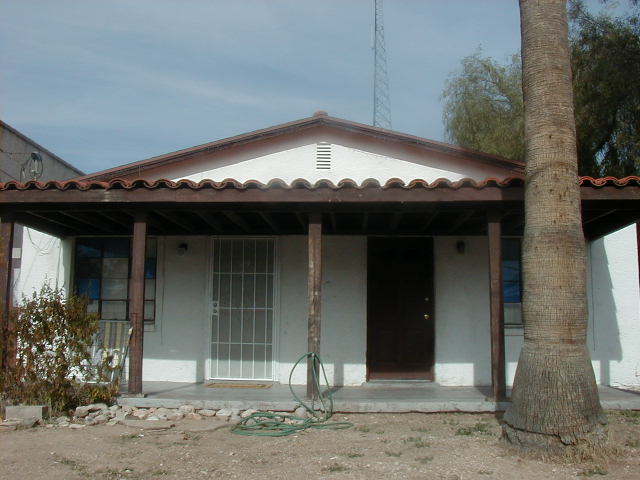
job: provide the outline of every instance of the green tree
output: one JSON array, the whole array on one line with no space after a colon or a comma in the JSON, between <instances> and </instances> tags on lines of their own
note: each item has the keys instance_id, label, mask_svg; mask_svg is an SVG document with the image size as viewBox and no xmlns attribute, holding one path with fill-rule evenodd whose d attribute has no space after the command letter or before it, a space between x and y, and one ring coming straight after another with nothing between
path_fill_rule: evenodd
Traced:
<instances>
[{"instance_id":1,"label":"green tree","mask_svg":"<svg viewBox=\"0 0 640 480\"><path fill-rule=\"evenodd\" d=\"M501 65L492 59L485 56L484 58L480 50L463 59L461 73L448 80L442 95L445 105L443 114L446 134L449 139L459 145L517 160L524 161L524 114L522 94L521 67L520 55L514 54L506 65Z\"/></svg>"},{"instance_id":2,"label":"green tree","mask_svg":"<svg viewBox=\"0 0 640 480\"><path fill-rule=\"evenodd\" d=\"M571 46L576 123L577 127L578 153L581 164L581 173L593 175L609 175L621 177L636 174L640 169L640 85L637 81L640 75L640 27L636 17L614 18L604 15L594 17L581 6L581 2L573 2L571 12L573 23Z\"/></svg>"},{"instance_id":3,"label":"green tree","mask_svg":"<svg viewBox=\"0 0 640 480\"><path fill-rule=\"evenodd\" d=\"M570 17L572 21L570 40L578 156L580 174L595 176L624 176L638 173L640 169L640 84L634 80L640 75L640 23L636 17L613 18L604 14L592 16L579 1L571 1ZM462 60L462 70L448 80L443 93L445 131L449 141L460 145L517 160L524 160L523 105L522 107L520 57L517 53L503 65L477 52Z\"/></svg>"}]
</instances>

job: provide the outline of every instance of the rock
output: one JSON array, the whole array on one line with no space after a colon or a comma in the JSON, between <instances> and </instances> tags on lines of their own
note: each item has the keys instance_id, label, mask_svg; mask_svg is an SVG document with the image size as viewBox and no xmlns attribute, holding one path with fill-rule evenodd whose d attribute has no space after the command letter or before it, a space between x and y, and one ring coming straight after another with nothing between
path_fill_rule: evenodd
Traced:
<instances>
[{"instance_id":1,"label":"rock","mask_svg":"<svg viewBox=\"0 0 640 480\"><path fill-rule=\"evenodd\" d=\"M258 411L253 409L247 409L240 413L241 418L246 418L254 414L254 413L258 413Z\"/></svg>"},{"instance_id":2,"label":"rock","mask_svg":"<svg viewBox=\"0 0 640 480\"><path fill-rule=\"evenodd\" d=\"M237 415L237 412L234 412L234 410L227 408L223 408L219 410L218 410L216 414L217 417L230 417L236 413Z\"/></svg>"},{"instance_id":3,"label":"rock","mask_svg":"<svg viewBox=\"0 0 640 480\"><path fill-rule=\"evenodd\" d=\"M197 413L205 417L213 417L216 415L216 411L215 410L207 409L200 409L202 410L198 410Z\"/></svg>"},{"instance_id":4,"label":"rock","mask_svg":"<svg viewBox=\"0 0 640 480\"><path fill-rule=\"evenodd\" d=\"M93 419L96 424L100 424L107 423L109 420L110 419L108 415L104 414L102 414L97 416Z\"/></svg>"},{"instance_id":5,"label":"rock","mask_svg":"<svg viewBox=\"0 0 640 480\"><path fill-rule=\"evenodd\" d=\"M162 407L155 409L155 415L158 416L162 416L166 417L173 412L171 411L173 410L166 408Z\"/></svg>"},{"instance_id":6,"label":"rock","mask_svg":"<svg viewBox=\"0 0 640 480\"><path fill-rule=\"evenodd\" d=\"M56 421L57 424L65 423L69 423L69 417L65 416L61 416L57 418Z\"/></svg>"},{"instance_id":7,"label":"rock","mask_svg":"<svg viewBox=\"0 0 640 480\"><path fill-rule=\"evenodd\" d=\"M106 410L108 409L108 406L104 403L97 403L95 404L91 404L87 406L89 412L92 412Z\"/></svg>"},{"instance_id":8,"label":"rock","mask_svg":"<svg viewBox=\"0 0 640 480\"><path fill-rule=\"evenodd\" d=\"M185 418L196 420L199 420L203 418L200 414L196 413L190 413L186 415L185 414Z\"/></svg>"},{"instance_id":9,"label":"rock","mask_svg":"<svg viewBox=\"0 0 640 480\"><path fill-rule=\"evenodd\" d=\"M181 420L184 416L181 412L177 411L172 411L171 413L167 415L167 420L172 421L174 421Z\"/></svg>"},{"instance_id":10,"label":"rock","mask_svg":"<svg viewBox=\"0 0 640 480\"><path fill-rule=\"evenodd\" d=\"M182 413L184 414L193 413L195 412L195 407L192 405L181 405L178 410Z\"/></svg>"},{"instance_id":11,"label":"rock","mask_svg":"<svg viewBox=\"0 0 640 480\"><path fill-rule=\"evenodd\" d=\"M93 426L93 425L97 424L95 418L91 417L87 417L84 419L85 425L89 426Z\"/></svg>"},{"instance_id":12,"label":"rock","mask_svg":"<svg viewBox=\"0 0 640 480\"><path fill-rule=\"evenodd\" d=\"M108 420L106 423L106 425L111 425L109 426L117 425L119 422L120 421L116 418L115 418Z\"/></svg>"},{"instance_id":13,"label":"rock","mask_svg":"<svg viewBox=\"0 0 640 480\"><path fill-rule=\"evenodd\" d=\"M134 428L139 428L145 430L165 430L174 427L175 425L174 423L167 421L157 420L159 421L135 420L123 420L119 422L119 424Z\"/></svg>"},{"instance_id":14,"label":"rock","mask_svg":"<svg viewBox=\"0 0 640 480\"><path fill-rule=\"evenodd\" d=\"M233 414L235 415L230 416L228 420L229 422L234 424L239 423L242 419L243 418L239 415Z\"/></svg>"},{"instance_id":15,"label":"rock","mask_svg":"<svg viewBox=\"0 0 640 480\"><path fill-rule=\"evenodd\" d=\"M70 423L68 422L63 422L56 424L60 427L66 427L70 426Z\"/></svg>"},{"instance_id":16,"label":"rock","mask_svg":"<svg viewBox=\"0 0 640 480\"><path fill-rule=\"evenodd\" d=\"M120 409L120 406L118 405L113 405L109 407L108 406L109 411L114 412Z\"/></svg>"},{"instance_id":17,"label":"rock","mask_svg":"<svg viewBox=\"0 0 640 480\"><path fill-rule=\"evenodd\" d=\"M133 412L134 410L134 408L130 406L126 405L125 405L121 407L120 411L122 411L126 414L129 414Z\"/></svg>"},{"instance_id":18,"label":"rock","mask_svg":"<svg viewBox=\"0 0 640 480\"><path fill-rule=\"evenodd\" d=\"M301 418L307 418L309 417L309 413L306 408L302 407L304 406L300 406L294 410L294 415Z\"/></svg>"},{"instance_id":19,"label":"rock","mask_svg":"<svg viewBox=\"0 0 640 480\"><path fill-rule=\"evenodd\" d=\"M146 418L149 414L149 411L145 409L137 409L132 412L132 415L137 418L142 420Z\"/></svg>"},{"instance_id":20,"label":"rock","mask_svg":"<svg viewBox=\"0 0 640 480\"><path fill-rule=\"evenodd\" d=\"M71 429L81 429L86 427L86 425L79 424L75 424L73 423L69 425L70 430Z\"/></svg>"},{"instance_id":21,"label":"rock","mask_svg":"<svg viewBox=\"0 0 640 480\"><path fill-rule=\"evenodd\" d=\"M21 420L15 419L16 420L8 419L0 423L0 431L11 431L16 430L20 425L21 427Z\"/></svg>"},{"instance_id":22,"label":"rock","mask_svg":"<svg viewBox=\"0 0 640 480\"><path fill-rule=\"evenodd\" d=\"M90 412L89 407L87 406L79 406L75 409L74 416L74 417L79 418L83 418L87 416Z\"/></svg>"},{"instance_id":23,"label":"rock","mask_svg":"<svg viewBox=\"0 0 640 480\"><path fill-rule=\"evenodd\" d=\"M156 415L151 415L146 418L147 421L160 421L161 419Z\"/></svg>"}]
</instances>

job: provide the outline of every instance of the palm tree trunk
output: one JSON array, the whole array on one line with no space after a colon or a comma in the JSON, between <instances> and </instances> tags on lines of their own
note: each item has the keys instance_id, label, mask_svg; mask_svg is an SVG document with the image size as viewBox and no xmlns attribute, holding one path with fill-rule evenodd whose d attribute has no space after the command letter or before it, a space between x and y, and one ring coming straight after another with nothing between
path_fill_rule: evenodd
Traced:
<instances>
[{"instance_id":1,"label":"palm tree trunk","mask_svg":"<svg viewBox=\"0 0 640 480\"><path fill-rule=\"evenodd\" d=\"M504 436L513 443L526 447L553 449L586 441L600 443L605 439L604 421L593 370L587 348L586 249L582 228L580 194L577 178L577 159L566 4L564 0L520 0L525 118L526 168L525 211L526 220L523 245L523 302L524 342L516 373L512 395L512 405L505 414Z\"/></svg>"}]
</instances>

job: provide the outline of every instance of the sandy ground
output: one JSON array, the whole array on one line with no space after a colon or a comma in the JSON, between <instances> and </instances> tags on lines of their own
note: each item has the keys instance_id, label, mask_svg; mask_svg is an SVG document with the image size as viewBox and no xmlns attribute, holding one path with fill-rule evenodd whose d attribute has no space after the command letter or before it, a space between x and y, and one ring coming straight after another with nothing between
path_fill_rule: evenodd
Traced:
<instances>
[{"instance_id":1,"label":"sandy ground","mask_svg":"<svg viewBox=\"0 0 640 480\"><path fill-rule=\"evenodd\" d=\"M60 427L34 429L0 433L0 478L61 480L86 479L216 479L246 478L297 479L333 478L338 479L492 479L570 479L581 478L640 479L640 412L619 412L609 414L613 444L620 446L621 456L609 460L579 464L547 462L517 455L499 441L499 422L493 415L453 414L398 414L336 415L335 420L349 420L355 424L354 428L339 431L315 430L288 437L264 438L238 436L230 433L227 424L215 419L185 420L178 422L174 428L159 433L122 426L93 426L78 430Z\"/></svg>"}]
</instances>

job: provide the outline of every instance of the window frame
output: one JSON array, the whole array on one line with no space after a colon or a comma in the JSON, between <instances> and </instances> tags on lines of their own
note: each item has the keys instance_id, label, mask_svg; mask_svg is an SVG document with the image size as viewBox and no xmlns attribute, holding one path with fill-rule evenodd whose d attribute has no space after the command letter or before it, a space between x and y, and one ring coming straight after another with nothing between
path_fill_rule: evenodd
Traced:
<instances>
[{"instance_id":1,"label":"window frame","mask_svg":"<svg viewBox=\"0 0 640 480\"><path fill-rule=\"evenodd\" d=\"M519 262L519 292L520 302L508 302L503 299L503 312L506 312L506 305L516 306L517 304L519 311L519 322L511 322L507 323L507 315L504 315L504 329L519 329L523 328L522 313L522 295L523 291L522 278L522 244L523 236L506 235L501 237L501 245L502 257L501 261L502 275L502 281L503 295L504 293L505 282L504 247L504 240L518 240L519 251L520 255Z\"/></svg>"},{"instance_id":2,"label":"window frame","mask_svg":"<svg viewBox=\"0 0 640 480\"><path fill-rule=\"evenodd\" d=\"M96 299L89 299L90 301L95 300L98 302L98 308L96 312L99 316L99 322L130 322L130 306L129 291L131 276L131 247L132 235L78 235L73 237L72 247L70 279L70 290L73 294L78 295L78 280L82 277L78 277L78 240L85 239L92 239L103 240L116 238L129 239L129 247L127 257L127 275L126 298L110 298L106 299L102 297L103 267L103 260L106 258L125 258L123 257L104 257L104 245L101 245L100 257L94 257L101 260L100 271L101 275L100 296ZM150 239L155 242L155 264L154 275L151 279L146 277L146 262L148 257L145 251L145 276L144 281L153 280L154 288L154 294L152 299L147 299L147 290L145 287L144 311L146 315L146 304L153 301L153 315L149 318L143 318L144 327L153 329L158 319L158 272L160 245L160 239L155 236L147 236L147 247ZM125 319L102 319L102 303L105 301L125 301Z\"/></svg>"}]
</instances>

